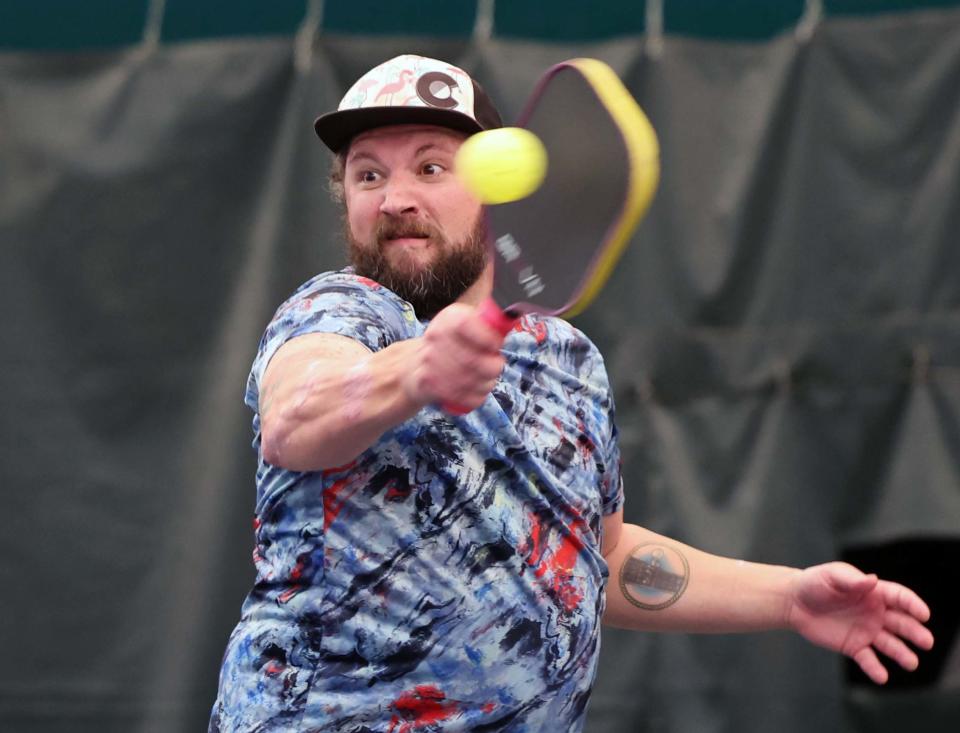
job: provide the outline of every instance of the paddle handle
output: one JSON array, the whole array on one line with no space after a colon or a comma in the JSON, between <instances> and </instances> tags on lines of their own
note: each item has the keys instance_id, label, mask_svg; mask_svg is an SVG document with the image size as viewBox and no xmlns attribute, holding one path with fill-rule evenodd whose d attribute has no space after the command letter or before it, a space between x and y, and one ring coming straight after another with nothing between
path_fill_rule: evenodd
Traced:
<instances>
[{"instance_id":1,"label":"paddle handle","mask_svg":"<svg viewBox=\"0 0 960 733\"><path fill-rule=\"evenodd\" d=\"M492 298L486 298L478 307L478 315L504 338L512 330L519 319L508 314L500 308ZM442 407L446 412L457 415L464 415L472 410L453 403L444 403Z\"/></svg>"},{"instance_id":2,"label":"paddle handle","mask_svg":"<svg viewBox=\"0 0 960 733\"><path fill-rule=\"evenodd\" d=\"M514 328L519 318L510 315L503 311L492 298L488 297L478 307L479 316L489 325L504 337Z\"/></svg>"}]
</instances>

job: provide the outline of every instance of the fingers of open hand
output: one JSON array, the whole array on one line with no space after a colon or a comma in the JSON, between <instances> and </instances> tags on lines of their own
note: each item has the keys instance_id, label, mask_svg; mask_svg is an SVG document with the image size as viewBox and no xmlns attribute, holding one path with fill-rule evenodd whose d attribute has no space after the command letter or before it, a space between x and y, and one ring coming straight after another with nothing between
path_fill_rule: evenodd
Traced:
<instances>
[{"instance_id":1,"label":"fingers of open hand","mask_svg":"<svg viewBox=\"0 0 960 733\"><path fill-rule=\"evenodd\" d=\"M914 592L901 584L889 581L882 581L879 588L883 594L884 601L888 607L901 611L923 622L927 621L930 617L930 610L926 603Z\"/></svg>"},{"instance_id":2,"label":"fingers of open hand","mask_svg":"<svg viewBox=\"0 0 960 733\"><path fill-rule=\"evenodd\" d=\"M913 616L897 610L892 609L885 612L884 619L884 628L888 631L922 649L931 649L934 642L933 634Z\"/></svg>"},{"instance_id":3,"label":"fingers of open hand","mask_svg":"<svg viewBox=\"0 0 960 733\"><path fill-rule=\"evenodd\" d=\"M881 630L872 644L875 649L891 659L905 669L910 670L915 670L919 664L919 660L917 656L906 644L903 640L885 630Z\"/></svg>"},{"instance_id":4,"label":"fingers of open hand","mask_svg":"<svg viewBox=\"0 0 960 733\"><path fill-rule=\"evenodd\" d=\"M898 610L885 611L883 628L878 632L871 644L863 647L851 655L867 676L878 684L884 684L888 678L888 673L875 652L879 652L907 670L912 671L917 669L919 665L918 654L906 643L909 642L922 649L930 649L933 644L933 637L930 631L913 616Z\"/></svg>"},{"instance_id":5,"label":"fingers of open hand","mask_svg":"<svg viewBox=\"0 0 960 733\"><path fill-rule=\"evenodd\" d=\"M886 683L889 677L887 670L880 661L872 647L864 646L852 656L853 660L857 663L863 672L874 682L878 684L882 684Z\"/></svg>"}]
</instances>

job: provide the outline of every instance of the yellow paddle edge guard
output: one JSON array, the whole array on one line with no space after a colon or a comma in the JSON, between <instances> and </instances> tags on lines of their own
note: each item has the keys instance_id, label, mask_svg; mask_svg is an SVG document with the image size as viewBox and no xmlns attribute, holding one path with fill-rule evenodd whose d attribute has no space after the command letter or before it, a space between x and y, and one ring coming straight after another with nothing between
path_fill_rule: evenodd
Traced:
<instances>
[{"instance_id":1,"label":"yellow paddle edge guard","mask_svg":"<svg viewBox=\"0 0 960 733\"><path fill-rule=\"evenodd\" d=\"M567 62L579 71L591 86L619 129L628 152L630 172L624 209L612 228L609 239L599 254L585 286L578 297L564 311L564 317L572 317L582 312L596 296L609 277L614 267L651 202L658 186L660 175L660 156L657 135L650 121L615 72L604 62L590 58L577 58Z\"/></svg>"}]
</instances>

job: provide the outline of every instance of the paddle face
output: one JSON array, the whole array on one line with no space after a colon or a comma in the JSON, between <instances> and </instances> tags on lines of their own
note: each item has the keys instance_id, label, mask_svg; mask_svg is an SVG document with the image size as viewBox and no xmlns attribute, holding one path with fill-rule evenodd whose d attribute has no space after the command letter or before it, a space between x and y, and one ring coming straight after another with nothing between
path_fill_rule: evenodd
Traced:
<instances>
[{"instance_id":1,"label":"paddle face","mask_svg":"<svg viewBox=\"0 0 960 733\"><path fill-rule=\"evenodd\" d=\"M541 81L517 124L537 134L548 152L548 166L545 180L533 194L515 202L485 207L494 267L493 300L511 317L533 311L554 315L573 315L587 305L606 279L652 197L659 176L658 149L653 128L615 74L604 63L591 59L577 59L554 66Z\"/></svg>"}]
</instances>

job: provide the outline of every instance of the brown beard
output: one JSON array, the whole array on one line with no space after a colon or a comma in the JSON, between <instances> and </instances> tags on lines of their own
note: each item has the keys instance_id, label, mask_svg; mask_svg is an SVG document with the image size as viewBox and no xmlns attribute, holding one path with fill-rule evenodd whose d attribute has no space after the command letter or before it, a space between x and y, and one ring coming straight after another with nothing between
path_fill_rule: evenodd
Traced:
<instances>
[{"instance_id":1,"label":"brown beard","mask_svg":"<svg viewBox=\"0 0 960 733\"><path fill-rule=\"evenodd\" d=\"M419 319L432 319L438 312L458 299L481 275L487 263L486 231L482 214L478 218L470 234L463 241L451 243L437 227L421 221L384 215L379 220L374 235L374 246L363 244L356 240L344 215L344 232L348 245L349 261L358 275L372 279L389 289L412 305ZM427 266L405 257L392 264L384 254L384 249L390 246L389 240L404 237L428 237L435 252L435 257Z\"/></svg>"}]
</instances>

